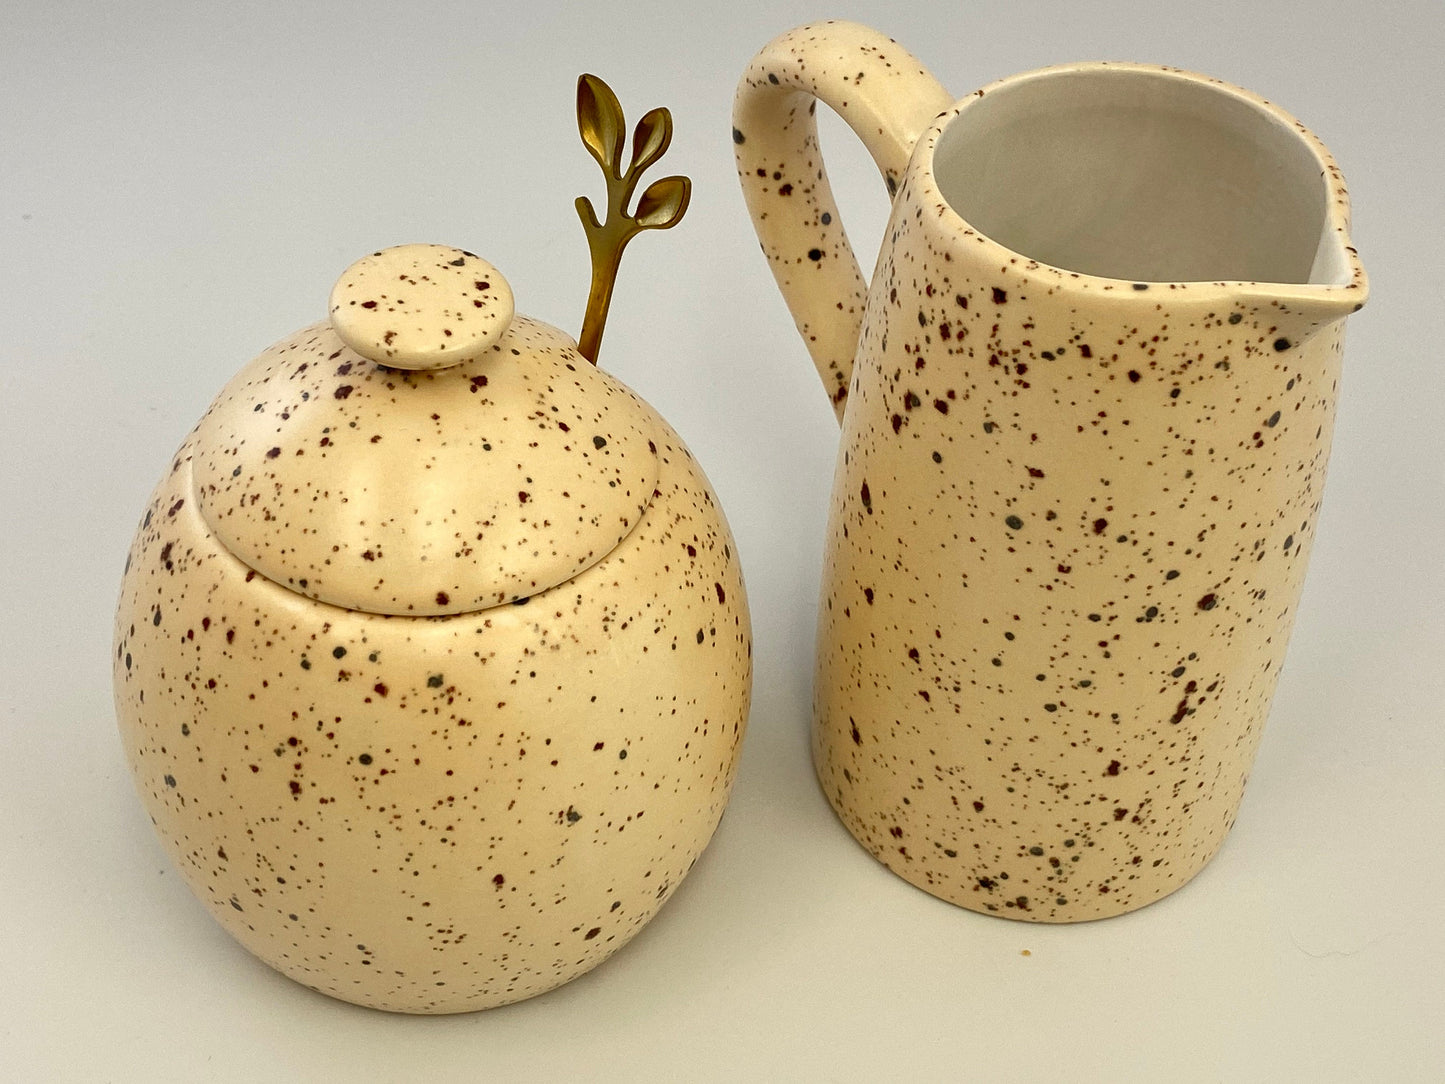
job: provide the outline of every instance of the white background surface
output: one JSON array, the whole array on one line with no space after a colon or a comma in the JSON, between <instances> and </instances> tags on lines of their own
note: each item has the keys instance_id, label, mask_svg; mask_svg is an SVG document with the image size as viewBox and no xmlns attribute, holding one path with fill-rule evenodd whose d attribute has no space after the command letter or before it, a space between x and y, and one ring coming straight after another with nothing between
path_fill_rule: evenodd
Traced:
<instances>
[{"instance_id":1,"label":"white background surface","mask_svg":"<svg viewBox=\"0 0 1445 1084\"><path fill-rule=\"evenodd\" d=\"M0 1080L822 1080L937 1079L1414 1080L1445 1076L1445 489L1441 104L1441 5L1313 2L862 4L597 4L9 3L0 15L0 789ZM900 39L959 95L1008 73L1072 59L1140 59L1196 69L1248 86L1292 110L1328 142L1348 176L1373 300L1351 323L1332 472L1295 639L1239 822L1216 861L1180 893L1134 915L1074 928L1019 924L960 911L907 885L873 862L836 821L812 779L807 745L813 621L836 425L755 243L737 187L728 133L732 87L755 49L790 26L827 15L867 21ZM673 109L678 136L656 173L689 172L696 184L691 214L676 231L639 238L624 263L601 363L659 407L690 444L717 487L739 542L755 618L755 706L733 802L712 846L659 918L609 963L557 992L513 1007L449 1019L390 1016L325 999L268 970L220 933L169 866L132 791L114 726L109 683L110 620L125 550L145 498L175 446L231 373L270 342L320 316L332 280L353 258L384 245L424 239L471 247L502 267L523 310L576 333L588 281L585 242L570 203L603 187L575 132L573 86L584 69L611 81L631 119L659 103ZM887 207L876 174L855 141L830 116L823 132L851 235L870 268Z\"/></svg>"}]
</instances>

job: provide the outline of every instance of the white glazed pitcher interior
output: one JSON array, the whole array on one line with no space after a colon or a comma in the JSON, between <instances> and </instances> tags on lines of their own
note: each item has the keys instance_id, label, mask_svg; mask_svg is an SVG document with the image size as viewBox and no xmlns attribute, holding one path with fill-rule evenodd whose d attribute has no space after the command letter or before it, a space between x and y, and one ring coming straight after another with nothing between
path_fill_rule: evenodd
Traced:
<instances>
[{"instance_id":1,"label":"white glazed pitcher interior","mask_svg":"<svg viewBox=\"0 0 1445 1084\"><path fill-rule=\"evenodd\" d=\"M1098 66L1044 70L994 87L952 117L938 141L931 166L940 192L964 221L1005 247L1042 263L1094 276L1152 282L1249 281L1345 285L1351 274L1326 228L1329 193L1319 160L1308 143L1277 116L1217 84L1153 68Z\"/></svg>"}]
</instances>

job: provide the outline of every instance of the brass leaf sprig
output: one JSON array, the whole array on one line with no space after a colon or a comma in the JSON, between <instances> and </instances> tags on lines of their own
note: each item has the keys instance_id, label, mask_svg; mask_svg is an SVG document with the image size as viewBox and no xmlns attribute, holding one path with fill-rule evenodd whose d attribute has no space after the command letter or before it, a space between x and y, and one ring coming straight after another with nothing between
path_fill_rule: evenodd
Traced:
<instances>
[{"instance_id":1,"label":"brass leaf sprig","mask_svg":"<svg viewBox=\"0 0 1445 1084\"><path fill-rule=\"evenodd\" d=\"M626 119L614 92L598 77L585 73L578 80L577 111L581 139L603 170L608 188L606 221L600 223L590 200L582 195L575 202L588 240L592 265L592 280L578 350L595 365L623 249L634 236L647 229L666 229L678 224L690 200L691 181L685 176L668 176L651 183L638 198L635 213L626 210L643 172L664 154L672 138L672 117L666 108L653 108L642 117L633 134L631 161L624 172L622 163Z\"/></svg>"}]
</instances>

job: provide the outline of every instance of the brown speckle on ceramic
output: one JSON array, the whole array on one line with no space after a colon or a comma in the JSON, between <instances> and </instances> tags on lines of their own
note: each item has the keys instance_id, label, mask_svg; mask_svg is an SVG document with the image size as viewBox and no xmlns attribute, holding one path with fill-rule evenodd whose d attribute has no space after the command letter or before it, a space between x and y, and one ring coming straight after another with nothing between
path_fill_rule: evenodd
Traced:
<instances>
[{"instance_id":1,"label":"brown speckle on ceramic","mask_svg":"<svg viewBox=\"0 0 1445 1084\"><path fill-rule=\"evenodd\" d=\"M465 364L432 372L400 373L357 354L322 324L282 342L240 372L178 452L152 497L129 554L116 625L114 675L121 736L141 797L169 854L217 922L262 960L313 989L366 1006L423 1014L498 1006L546 991L592 968L625 944L669 898L712 836L730 791L748 713L751 676L750 622L736 549L710 486L681 440L643 400L581 357L562 333L518 316L501 340Z\"/></svg>"},{"instance_id":2,"label":"brown speckle on ceramic","mask_svg":"<svg viewBox=\"0 0 1445 1084\"><path fill-rule=\"evenodd\" d=\"M1337 168L1301 128L1301 145L1321 161L1328 244L1339 256L1341 281L1331 285L1119 280L1064 270L1008 250L961 219L941 190L933 165L943 132L994 87L934 114L916 61L882 36L851 24L822 24L798 29L764 49L743 78L735 114L738 169L764 249L835 403L845 406L825 556L814 695L814 758L825 794L857 840L894 872L932 893L973 910L1038 921L1090 920L1138 908L1184 884L1216 852L1234 819L1283 659L1320 503L1336 398L1345 315L1365 300L1365 277L1345 240L1347 202ZM808 104L816 93L851 121L884 170L899 177L885 241L864 306L819 157ZM1173 83L1204 78L1132 65L1085 66ZM907 168L897 163L896 134L924 130ZM1226 93L1289 123L1273 108L1229 87Z\"/></svg>"}]
</instances>

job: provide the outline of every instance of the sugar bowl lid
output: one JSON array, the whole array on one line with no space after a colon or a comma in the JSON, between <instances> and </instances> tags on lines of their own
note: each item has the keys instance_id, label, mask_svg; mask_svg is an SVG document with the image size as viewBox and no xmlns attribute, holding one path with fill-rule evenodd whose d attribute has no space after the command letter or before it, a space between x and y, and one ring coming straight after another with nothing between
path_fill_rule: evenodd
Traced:
<instances>
[{"instance_id":1,"label":"sugar bowl lid","mask_svg":"<svg viewBox=\"0 0 1445 1084\"><path fill-rule=\"evenodd\" d=\"M656 414L632 392L586 359L567 335L548 325L514 313L511 289L494 266L464 250L436 245L404 245L374 253L348 268L331 293L330 318L272 346L228 383L196 428L192 466L201 514L216 536L238 559L268 578L302 595L348 609L412 616L458 614L514 602L568 580L605 557L634 528L652 498L658 478Z\"/></svg>"}]
</instances>

